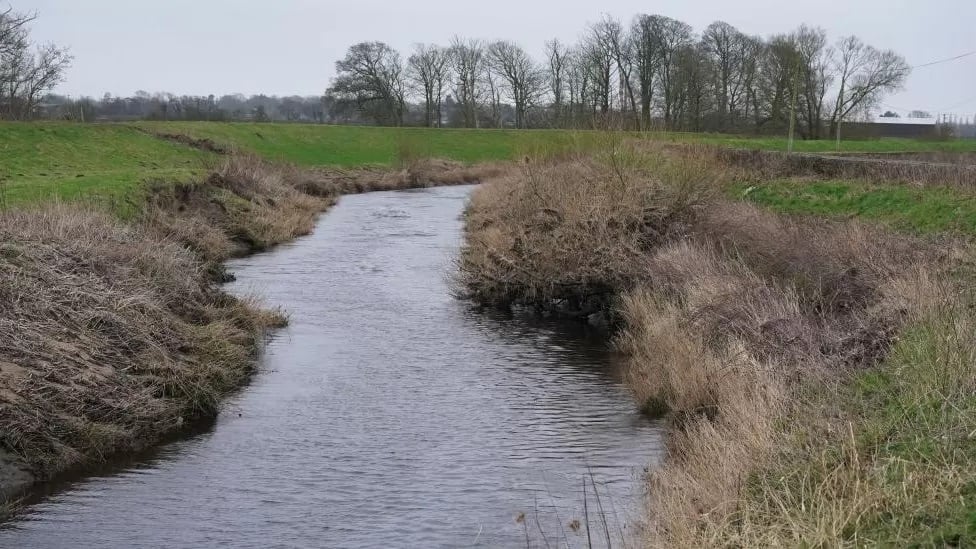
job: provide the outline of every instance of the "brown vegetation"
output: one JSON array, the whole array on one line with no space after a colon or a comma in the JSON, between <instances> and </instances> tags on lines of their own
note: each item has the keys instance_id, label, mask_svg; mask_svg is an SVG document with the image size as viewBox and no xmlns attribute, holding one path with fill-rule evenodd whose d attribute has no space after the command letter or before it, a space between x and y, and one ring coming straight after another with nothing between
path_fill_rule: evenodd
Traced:
<instances>
[{"instance_id":1,"label":"brown vegetation","mask_svg":"<svg viewBox=\"0 0 976 549\"><path fill-rule=\"evenodd\" d=\"M475 297L487 303L532 305L543 309L591 314L601 307L620 319L616 345L630 356L629 383L647 411L671 417L667 462L650 476L648 533L651 544L675 547L780 545L836 543L858 525L860 508L826 488L818 494L788 494L800 508L776 509L784 491L763 481L762 470L797 476L809 446L796 450L793 441L806 440L816 446L818 433L830 433L858 417L843 415L832 398L812 397L884 362L901 332L937 301L932 291L953 253L953 246L937 246L853 222L794 219L719 198L712 192L725 181L727 166L707 154L687 155L688 149L646 150L617 150L595 158L527 165L521 173L492 183L475 192L468 216L468 241L461 260L462 279ZM842 459L837 470L847 478L857 478ZM835 520L828 529L820 521Z\"/></svg>"},{"instance_id":2,"label":"brown vegetation","mask_svg":"<svg viewBox=\"0 0 976 549\"><path fill-rule=\"evenodd\" d=\"M945 154L939 155L924 155L906 158L889 157L882 155L830 155L801 153L787 154L782 152L725 148L722 146L689 146L689 154L703 154L713 157L718 161L740 170L744 176L759 180L803 176L830 179L856 179L874 182L890 183L894 182L931 185L952 185L968 188L976 187L976 166L964 157Z\"/></svg>"},{"instance_id":3,"label":"brown vegetation","mask_svg":"<svg viewBox=\"0 0 976 549\"><path fill-rule=\"evenodd\" d=\"M31 211L9 211L0 216L0 296L0 429L3 445L37 478L47 478L77 464L96 460L111 452L142 448L194 418L214 412L220 395L246 380L259 336L265 328L281 322L280 316L259 309L217 290L195 255L173 240L160 239L147 228L124 226L102 213L58 205Z\"/></svg>"},{"instance_id":4,"label":"brown vegetation","mask_svg":"<svg viewBox=\"0 0 976 549\"><path fill-rule=\"evenodd\" d=\"M217 285L221 261L234 255L261 250L312 231L316 216L344 193L464 182L495 173L501 168L469 168L449 163L419 160L401 172L304 170L268 164L254 157L230 156L204 182L196 185L153 184L140 219L130 224L90 208L60 204L0 212L0 497L10 498L33 482L104 458L113 453L144 448L192 420L215 414L222 395L244 383L254 367L254 356L265 330L283 322L282 316L226 294Z\"/></svg>"}]
</instances>

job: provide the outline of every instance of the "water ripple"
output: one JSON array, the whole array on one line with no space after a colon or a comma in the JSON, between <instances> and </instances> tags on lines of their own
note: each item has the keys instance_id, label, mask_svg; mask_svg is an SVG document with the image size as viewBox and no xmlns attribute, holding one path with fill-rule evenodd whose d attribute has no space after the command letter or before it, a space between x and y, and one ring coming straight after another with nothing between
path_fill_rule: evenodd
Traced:
<instances>
[{"instance_id":1,"label":"water ripple","mask_svg":"<svg viewBox=\"0 0 976 549\"><path fill-rule=\"evenodd\" d=\"M640 510L641 473L660 451L659 427L636 414L632 401L615 374L614 359L600 342L587 341L575 329L482 313L452 298L447 283L461 235L459 215L470 188L460 187L405 193L381 193L343 198L312 235L273 252L240 260L232 266L237 278L233 291L260 294L291 313L291 326L271 339L255 382L230 403L211 432L174 443L147 462L127 465L108 475L79 482L31 507L21 520L0 531L1 547L398 547L525 546L524 531L514 518L521 512L534 513L550 536L559 537L570 518L582 518L581 482L592 475L607 505L613 504L622 522ZM570 544L586 541L568 534Z\"/></svg>"}]
</instances>

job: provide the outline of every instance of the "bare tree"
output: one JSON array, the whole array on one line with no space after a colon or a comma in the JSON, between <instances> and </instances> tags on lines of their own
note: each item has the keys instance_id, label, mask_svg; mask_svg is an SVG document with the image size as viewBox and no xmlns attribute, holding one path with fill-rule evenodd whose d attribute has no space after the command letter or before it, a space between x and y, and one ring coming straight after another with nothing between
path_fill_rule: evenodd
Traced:
<instances>
[{"instance_id":1,"label":"bare tree","mask_svg":"<svg viewBox=\"0 0 976 549\"><path fill-rule=\"evenodd\" d=\"M506 41L499 41L491 44L489 48L489 65L505 82L509 96L514 104L516 128L527 128L527 114L530 107L534 106L536 102L543 92L545 82L542 70L535 63L524 49L514 43Z\"/></svg>"},{"instance_id":2,"label":"bare tree","mask_svg":"<svg viewBox=\"0 0 976 549\"><path fill-rule=\"evenodd\" d=\"M455 96L462 109L464 125L468 127L478 127L479 78L484 74L484 43L478 40L464 40L459 37L454 37L450 51L450 57L456 81Z\"/></svg>"},{"instance_id":3,"label":"bare tree","mask_svg":"<svg viewBox=\"0 0 976 549\"><path fill-rule=\"evenodd\" d=\"M800 113L806 128L803 136L808 139L819 139L822 134L823 111L827 92L833 81L832 62L833 50L827 44L826 32L820 28L812 28L802 24L791 36L797 52L800 109Z\"/></svg>"},{"instance_id":4,"label":"bare tree","mask_svg":"<svg viewBox=\"0 0 976 549\"><path fill-rule=\"evenodd\" d=\"M502 109L503 108L502 97L501 79L493 64L486 62L483 66L483 72L481 78L487 91L488 95L489 118L491 127L500 128L503 126Z\"/></svg>"},{"instance_id":5,"label":"bare tree","mask_svg":"<svg viewBox=\"0 0 976 549\"><path fill-rule=\"evenodd\" d=\"M882 93L896 91L902 87L911 70L905 59L892 51L880 51L864 43L854 35L840 39L838 46L837 72L840 83L837 97L830 121L832 133L840 140L841 125L847 116L858 109L875 102Z\"/></svg>"},{"instance_id":6,"label":"bare tree","mask_svg":"<svg viewBox=\"0 0 976 549\"><path fill-rule=\"evenodd\" d=\"M613 52L602 38L597 26L591 26L590 31L581 44L581 59L588 74L594 106L599 108L601 114L608 115L613 105L612 99L614 89L613 85L615 66Z\"/></svg>"},{"instance_id":7,"label":"bare tree","mask_svg":"<svg viewBox=\"0 0 976 549\"><path fill-rule=\"evenodd\" d=\"M567 99L567 88L570 84L568 74L569 70L571 51L557 39L546 42L545 46L548 63L548 71L547 80L552 100L553 119L556 126L561 128L565 123L565 103Z\"/></svg>"},{"instance_id":8,"label":"bare tree","mask_svg":"<svg viewBox=\"0 0 976 549\"><path fill-rule=\"evenodd\" d=\"M800 56L791 35L776 35L771 38L763 49L763 53L760 61L759 76L755 96L754 124L758 129L772 123L778 130L789 124L792 100L795 95L800 69Z\"/></svg>"},{"instance_id":9,"label":"bare tree","mask_svg":"<svg viewBox=\"0 0 976 549\"><path fill-rule=\"evenodd\" d=\"M682 87L684 83L680 75L680 57L685 48L693 44L693 32L690 26L682 22L660 15L639 15L633 23L631 32L637 80L640 94L642 127L650 127L651 113L657 95L665 123L669 129L677 124L677 109L683 93Z\"/></svg>"},{"instance_id":10,"label":"bare tree","mask_svg":"<svg viewBox=\"0 0 976 549\"><path fill-rule=\"evenodd\" d=\"M698 131L704 130L706 113L714 111L711 99L713 95L711 83L714 79L707 54L701 44L692 44L684 47L677 54L677 81L678 94L675 99L673 122L675 129Z\"/></svg>"},{"instance_id":11,"label":"bare tree","mask_svg":"<svg viewBox=\"0 0 976 549\"><path fill-rule=\"evenodd\" d=\"M593 37L600 43L600 50L608 53L613 62L619 84L618 89L620 96L618 103L621 107L621 110L628 109L634 118L634 125L639 128L641 124L641 120L633 78L636 69L635 56L635 44L626 33L620 22L606 15L602 21L592 26Z\"/></svg>"},{"instance_id":12,"label":"bare tree","mask_svg":"<svg viewBox=\"0 0 976 549\"><path fill-rule=\"evenodd\" d=\"M719 21L711 24L704 32L702 38L702 45L715 69L717 97L720 110L722 128L734 124L739 113L747 91L747 80L750 76L748 55L750 48L749 38L737 29L727 23Z\"/></svg>"},{"instance_id":13,"label":"bare tree","mask_svg":"<svg viewBox=\"0 0 976 549\"><path fill-rule=\"evenodd\" d=\"M350 47L346 57L336 63L337 75L329 92L342 100L354 103L362 114L374 120L379 124L402 126L405 109L405 94L404 71L399 53L383 42L364 42Z\"/></svg>"},{"instance_id":14,"label":"bare tree","mask_svg":"<svg viewBox=\"0 0 976 549\"><path fill-rule=\"evenodd\" d=\"M38 48L37 52L31 55L26 63L22 77L22 118L27 119L33 115L38 100L47 92L63 81L64 75L72 60L72 56L68 54L67 50L59 48L53 44L47 44Z\"/></svg>"},{"instance_id":15,"label":"bare tree","mask_svg":"<svg viewBox=\"0 0 976 549\"><path fill-rule=\"evenodd\" d=\"M425 126L430 127L440 127L442 123L442 108L444 89L445 84L449 77L450 68L449 63L450 57L447 51L440 47L435 45L417 44L414 52L408 59L408 75L412 81L423 93L425 108Z\"/></svg>"},{"instance_id":16,"label":"bare tree","mask_svg":"<svg viewBox=\"0 0 976 549\"><path fill-rule=\"evenodd\" d=\"M583 127L587 112L592 109L592 88L587 56L582 45L569 52L566 75L567 89L569 103L567 109L574 127Z\"/></svg>"},{"instance_id":17,"label":"bare tree","mask_svg":"<svg viewBox=\"0 0 976 549\"><path fill-rule=\"evenodd\" d=\"M0 116L17 119L28 119L34 116L36 106L41 97L62 81L72 59L67 50L50 44L35 47L30 38L29 25L37 16L33 13L26 14L14 12L10 8L0 13Z\"/></svg>"}]
</instances>

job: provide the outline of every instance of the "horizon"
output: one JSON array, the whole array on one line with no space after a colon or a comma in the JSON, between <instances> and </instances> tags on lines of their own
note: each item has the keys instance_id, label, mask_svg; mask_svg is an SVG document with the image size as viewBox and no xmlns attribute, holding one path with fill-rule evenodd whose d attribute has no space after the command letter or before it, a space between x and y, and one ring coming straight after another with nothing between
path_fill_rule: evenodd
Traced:
<instances>
[{"instance_id":1,"label":"horizon","mask_svg":"<svg viewBox=\"0 0 976 549\"><path fill-rule=\"evenodd\" d=\"M68 47L76 58L64 81L53 93L74 97L133 96L137 91L197 96L215 95L322 96L335 74L334 65L354 43L373 40L384 41L406 56L414 42L446 44L453 35L475 38L512 40L522 45L539 62L544 42L554 37L571 44L585 31L586 26L606 14L627 23L638 13L659 13L689 23L698 34L712 21L724 20L748 34L765 37L790 31L802 24L824 27L832 44L844 35L855 34L877 48L894 50L915 67L903 91L886 97L877 111L893 110L903 116L912 110L966 116L976 112L976 43L969 38L970 21L976 20L976 4L955 1L938 11L909 2L868 1L851 8L838 1L783 8L768 0L745 0L734 7L715 0L697 3L694 9L669 0L652 10L642 10L640 1L614 0L604 3L602 11L576 0L561 3L557 14L543 5L524 6L512 0L501 0L492 4L460 7L444 0L429 0L406 6L387 6L378 0L365 0L353 6L330 7L306 0L283 0L275 10L242 11L240 3L221 0L201 6L186 0L171 1L163 9L134 6L120 0L104 0L82 4L60 0L35 0L29 5L10 3L15 11L37 11L39 17L33 24L35 40ZM937 22L940 30L916 36L918 29L932 29ZM402 25L419 11L428 15ZM233 25L220 26L235 10ZM947 22L941 14L951 10L955 16ZM270 36L269 40L255 40L255 36Z\"/></svg>"}]
</instances>

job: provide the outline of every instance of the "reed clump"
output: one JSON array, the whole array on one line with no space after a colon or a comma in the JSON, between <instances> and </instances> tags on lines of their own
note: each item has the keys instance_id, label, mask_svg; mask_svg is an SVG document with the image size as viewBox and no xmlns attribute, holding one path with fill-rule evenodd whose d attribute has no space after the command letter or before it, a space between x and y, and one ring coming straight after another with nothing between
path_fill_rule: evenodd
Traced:
<instances>
[{"instance_id":1,"label":"reed clump","mask_svg":"<svg viewBox=\"0 0 976 549\"><path fill-rule=\"evenodd\" d=\"M644 410L669 417L668 459L649 476L647 542L656 546L842 545L857 540L896 544L907 539L931 541L938 516L961 518L950 502L967 498L965 452L952 454L952 447L976 448L955 424L972 425L955 416L976 411L971 392L974 376L970 308L943 306L961 293L958 269L966 252L958 243L905 236L857 222L788 217L716 195L732 174L712 157L643 145L565 161L533 163L476 191L468 212L468 241L461 258L461 277L474 298L490 304L521 304L561 312L559 304L599 308L618 321L614 343L629 356L628 381ZM865 379L880 375L887 381L878 398L891 406L867 407L857 395ZM924 447L939 447L938 458L921 457L890 442L888 428ZM934 408L920 420L904 413L922 400ZM924 512L910 506L908 496L894 496L898 489L926 501ZM896 531L882 526L886 515L902 527ZM596 291L603 296L597 303L587 302ZM947 374L936 364L954 364Z\"/></svg>"}]
</instances>

